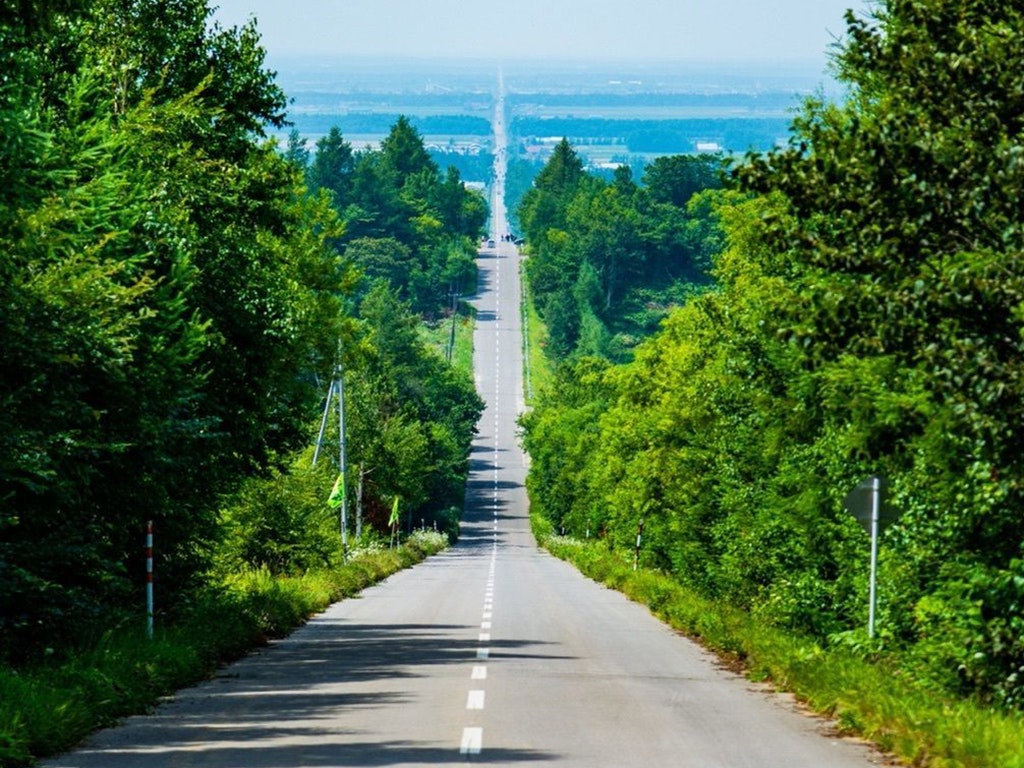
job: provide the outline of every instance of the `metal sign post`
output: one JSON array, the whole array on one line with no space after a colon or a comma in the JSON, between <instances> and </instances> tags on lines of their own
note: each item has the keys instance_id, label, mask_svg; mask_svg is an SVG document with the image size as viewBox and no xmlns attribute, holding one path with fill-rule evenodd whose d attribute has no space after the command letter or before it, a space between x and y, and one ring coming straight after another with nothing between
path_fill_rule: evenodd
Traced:
<instances>
[{"instance_id":1,"label":"metal sign post","mask_svg":"<svg viewBox=\"0 0 1024 768\"><path fill-rule=\"evenodd\" d=\"M873 476L863 481L846 496L843 503L846 508L861 524L870 535L870 564L868 638L874 637L877 596L877 569L879 538L884 529L898 518L898 512L888 505L884 497L885 482L881 477Z\"/></svg>"},{"instance_id":2,"label":"metal sign post","mask_svg":"<svg viewBox=\"0 0 1024 768\"><path fill-rule=\"evenodd\" d=\"M869 603L869 615L868 632L869 638L874 638L875 613L877 598L877 572L880 500L881 494L881 485L880 478L876 476L871 478L871 509L870 532L871 545L870 558Z\"/></svg>"}]
</instances>

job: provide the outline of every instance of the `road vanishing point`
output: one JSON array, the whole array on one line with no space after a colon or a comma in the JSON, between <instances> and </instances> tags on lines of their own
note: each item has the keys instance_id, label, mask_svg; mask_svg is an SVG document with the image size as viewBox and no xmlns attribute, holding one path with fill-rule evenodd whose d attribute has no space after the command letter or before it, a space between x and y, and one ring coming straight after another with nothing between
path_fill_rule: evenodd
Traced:
<instances>
[{"instance_id":1,"label":"road vanishing point","mask_svg":"<svg viewBox=\"0 0 1024 768\"><path fill-rule=\"evenodd\" d=\"M473 447L461 538L455 546L364 591L359 598L338 602L289 636L220 671L213 679L177 693L154 711L93 735L77 750L41 764L49 768L325 768L352 766L552 765L567 768L863 768L886 761L863 744L836 736L829 722L801 713L791 698L773 693L716 664L715 658L653 617L647 609L593 582L538 548L529 528L524 480L528 463L516 440L516 420L524 408L519 268L520 254L508 234L503 190L506 167L504 105L499 96L495 122L496 168L491 202L493 246L480 250L474 360L477 388L487 403Z\"/></svg>"}]
</instances>

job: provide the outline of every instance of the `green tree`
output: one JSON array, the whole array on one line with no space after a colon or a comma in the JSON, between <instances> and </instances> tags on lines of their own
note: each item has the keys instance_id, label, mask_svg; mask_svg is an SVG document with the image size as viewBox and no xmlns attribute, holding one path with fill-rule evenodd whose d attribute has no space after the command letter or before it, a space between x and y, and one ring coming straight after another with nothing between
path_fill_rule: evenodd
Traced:
<instances>
[{"instance_id":1,"label":"green tree","mask_svg":"<svg viewBox=\"0 0 1024 768\"><path fill-rule=\"evenodd\" d=\"M716 155L675 155L658 157L644 168L643 183L653 199L658 202L668 203L680 208L685 208L694 195L705 190L723 187L722 173L725 166L722 158Z\"/></svg>"},{"instance_id":2,"label":"green tree","mask_svg":"<svg viewBox=\"0 0 1024 768\"><path fill-rule=\"evenodd\" d=\"M521 417L524 433L524 447L531 455L531 467L527 481L532 506L551 521L556 530L581 536L591 529L595 535L603 529L604 517L601 491L588 481L593 465L589 458L600 450L600 418L614 395L605 378L609 363L599 358L583 357L558 367L555 379L538 406Z\"/></svg>"},{"instance_id":3,"label":"green tree","mask_svg":"<svg viewBox=\"0 0 1024 768\"><path fill-rule=\"evenodd\" d=\"M636 190L627 189L624 195L622 186L600 184L578 194L569 206L566 213L566 225L572 235L575 249L582 254L581 260L593 265L599 276L603 295L601 310L607 312L622 295L625 285L634 280L641 272L646 255L646 246L643 241L641 217L629 193Z\"/></svg>"},{"instance_id":4,"label":"green tree","mask_svg":"<svg viewBox=\"0 0 1024 768\"><path fill-rule=\"evenodd\" d=\"M345 256L356 264L371 281L381 279L391 284L399 293L403 293L417 265L410 248L392 237L387 238L359 238L349 241L345 248Z\"/></svg>"},{"instance_id":5,"label":"green tree","mask_svg":"<svg viewBox=\"0 0 1024 768\"><path fill-rule=\"evenodd\" d=\"M486 202L481 194L466 187L458 170L453 166L449 166L445 175L435 192L436 206L440 220L446 231L469 237L475 240L483 232L489 214Z\"/></svg>"},{"instance_id":6,"label":"green tree","mask_svg":"<svg viewBox=\"0 0 1024 768\"><path fill-rule=\"evenodd\" d=\"M355 166L355 158L351 145L345 141L337 127L332 127L328 134L317 140L314 153L307 172L307 181L312 191L326 189L333 195L334 204L338 211L343 213L351 202L352 178Z\"/></svg>"},{"instance_id":7,"label":"green tree","mask_svg":"<svg viewBox=\"0 0 1024 768\"><path fill-rule=\"evenodd\" d=\"M947 635L974 621L944 588L946 579L998 584L1020 555L1024 531L1018 511L1024 490L1020 422L1022 416L1021 277L1017 256L1024 242L1019 203L1022 103L1011 73L1023 58L1013 32L1024 20L1017 6L976 4L954 0L891 1L875 23L848 16L849 41L837 60L837 71L850 87L850 102L840 107L812 101L796 124L797 134L788 150L750 161L739 177L751 190L782 192L791 214L777 219L769 235L788 259L802 298L781 315L781 328L807 349L806 364L821 384L822 418L835 439L833 462L889 473L905 518L896 536L904 574L892 600L931 606L916 615L936 615L932 590L942 592ZM974 671L1000 655L995 637L979 641L972 655L946 660L977 681L1003 676L999 695L1012 698L1015 678L1011 669ZM937 628L915 623L913 611L892 611L897 637L910 641Z\"/></svg>"},{"instance_id":8,"label":"green tree","mask_svg":"<svg viewBox=\"0 0 1024 768\"><path fill-rule=\"evenodd\" d=\"M385 502L397 493L409 511L429 519L450 506L460 506L468 465L467 458L472 435L483 404L467 377L459 374L421 340L419 329L420 319L385 283L377 282L363 300L359 310L362 326L364 358L357 370L355 390L359 408L353 416L353 462L372 472L368 480L382 514L389 508Z\"/></svg>"},{"instance_id":9,"label":"green tree","mask_svg":"<svg viewBox=\"0 0 1024 768\"><path fill-rule=\"evenodd\" d=\"M942 0L890 3L878 27L850 17L850 42L838 60L838 70L853 88L850 103L842 108L812 103L797 124L803 142L750 165L740 175L751 189L783 191L794 215L780 219L773 235L784 241L809 295L788 325L807 342L811 362L833 386L828 413L850 438L850 453L933 480L907 497L919 534L933 539L927 549L942 547L945 557L976 557L993 566L1019 554L1024 529L1015 510L1021 501L1024 447L1016 427L1024 400L1016 372L1021 364L1020 273L1012 256L1022 248L1024 236L1016 193L1021 180L1017 154L1022 108L1007 73L1022 56L1010 33L1022 19L1020 9ZM976 500L960 511L955 524L944 515L958 497Z\"/></svg>"},{"instance_id":10,"label":"green tree","mask_svg":"<svg viewBox=\"0 0 1024 768\"><path fill-rule=\"evenodd\" d=\"M539 247L549 229L564 229L565 208L584 177L583 162L565 138L555 148L551 157L535 178L533 186L523 197L518 216L528 240Z\"/></svg>"},{"instance_id":11,"label":"green tree","mask_svg":"<svg viewBox=\"0 0 1024 768\"><path fill-rule=\"evenodd\" d=\"M435 180L440 172L425 148L422 137L406 116L400 115L392 127L388 135L382 140L380 149L385 167L398 179L400 188L418 178L424 173Z\"/></svg>"},{"instance_id":12,"label":"green tree","mask_svg":"<svg viewBox=\"0 0 1024 768\"><path fill-rule=\"evenodd\" d=\"M411 247L414 241L411 219L413 213L399 195L400 182L379 152L365 151L357 154L352 181L351 204L343 213L346 224L346 233L351 237L392 237Z\"/></svg>"},{"instance_id":13,"label":"green tree","mask_svg":"<svg viewBox=\"0 0 1024 768\"><path fill-rule=\"evenodd\" d=\"M293 128L289 133L284 153L286 159L304 171L306 171L310 163L311 156L310 151L306 145L306 141L301 135L297 129Z\"/></svg>"},{"instance_id":14,"label":"green tree","mask_svg":"<svg viewBox=\"0 0 1024 768\"><path fill-rule=\"evenodd\" d=\"M142 579L138 547L147 517L158 525L162 592L169 602L202 573L217 530L218 493L234 489L246 474L269 467L305 433L305 412L317 401L310 374L324 366L339 330L339 297L352 283L327 242L339 229L329 210L302 195L296 170L271 148L255 144L263 124L276 121L283 98L265 70L253 27L226 31L208 23L209 11L203 3L101 2L80 13L49 5L53 15L21 27L19 65L3 87L3 121L30 127L3 142L3 176L23 175L0 208L0 236L5 254L0 333L3 339L4 450L0 462L0 495L8 512L0 522L4 651L14 653L29 646L44 628L56 626L70 638L85 621L119 604Z\"/></svg>"}]
</instances>

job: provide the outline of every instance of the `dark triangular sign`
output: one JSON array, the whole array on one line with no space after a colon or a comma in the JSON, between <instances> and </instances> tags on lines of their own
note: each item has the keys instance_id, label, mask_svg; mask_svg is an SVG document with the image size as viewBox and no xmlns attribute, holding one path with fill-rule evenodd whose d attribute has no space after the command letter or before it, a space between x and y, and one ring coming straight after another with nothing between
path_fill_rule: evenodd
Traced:
<instances>
[{"instance_id":1,"label":"dark triangular sign","mask_svg":"<svg viewBox=\"0 0 1024 768\"><path fill-rule=\"evenodd\" d=\"M858 521L870 535L872 522L872 512L874 505L874 493L879 493L878 507L879 511L878 522L878 533L882 532L898 518L899 514L887 501L887 484L883 478L877 477L871 477L861 482L845 497L843 502L844 506Z\"/></svg>"}]
</instances>

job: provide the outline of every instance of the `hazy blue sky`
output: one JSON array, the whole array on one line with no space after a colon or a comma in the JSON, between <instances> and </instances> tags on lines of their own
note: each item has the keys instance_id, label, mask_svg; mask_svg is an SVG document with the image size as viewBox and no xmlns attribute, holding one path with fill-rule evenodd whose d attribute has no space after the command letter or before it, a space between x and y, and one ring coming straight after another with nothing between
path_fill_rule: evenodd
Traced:
<instances>
[{"instance_id":1,"label":"hazy blue sky","mask_svg":"<svg viewBox=\"0 0 1024 768\"><path fill-rule=\"evenodd\" d=\"M216 17L225 25L239 24L254 14L270 57L303 54L482 57L486 58L687 59L710 60L813 59L823 61L830 44L845 31L843 11L850 6L860 13L873 6L872 0L522 0L504 3L461 0L211 0L220 7Z\"/></svg>"}]
</instances>

